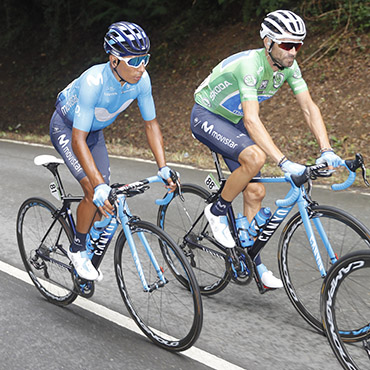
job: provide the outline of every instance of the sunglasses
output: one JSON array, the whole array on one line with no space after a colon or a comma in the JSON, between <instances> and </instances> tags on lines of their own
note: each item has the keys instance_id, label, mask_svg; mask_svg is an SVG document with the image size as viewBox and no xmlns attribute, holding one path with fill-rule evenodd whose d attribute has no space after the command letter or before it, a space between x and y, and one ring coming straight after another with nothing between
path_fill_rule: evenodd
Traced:
<instances>
[{"instance_id":1,"label":"sunglasses","mask_svg":"<svg viewBox=\"0 0 370 370\"><path fill-rule=\"evenodd\" d=\"M300 49L303 44L303 42L293 43L295 42L279 42L275 41L278 45L278 47L284 50L289 51L294 48L298 52L299 48Z\"/></svg>"},{"instance_id":2,"label":"sunglasses","mask_svg":"<svg viewBox=\"0 0 370 370\"><path fill-rule=\"evenodd\" d=\"M145 67L149 63L150 55L151 54L147 54L143 56L133 57L125 57L119 58L119 59L124 61L128 66L136 68L139 68L142 63L143 63Z\"/></svg>"}]
</instances>

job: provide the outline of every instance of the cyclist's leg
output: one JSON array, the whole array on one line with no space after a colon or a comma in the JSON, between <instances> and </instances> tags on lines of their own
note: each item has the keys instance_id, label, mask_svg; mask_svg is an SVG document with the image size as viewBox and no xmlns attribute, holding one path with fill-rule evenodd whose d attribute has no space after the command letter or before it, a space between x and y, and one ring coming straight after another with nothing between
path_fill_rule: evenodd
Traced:
<instances>
[{"instance_id":1,"label":"cyclist's leg","mask_svg":"<svg viewBox=\"0 0 370 370\"><path fill-rule=\"evenodd\" d=\"M266 191L264 185L260 183L249 183L243 191L243 213L247 218L250 223L261 207L262 201L265 196ZM274 276L272 272L262 263L260 255L258 255L255 259L257 270L262 282L266 287L273 288L282 288L283 286L282 281ZM224 158L226 163L232 172L234 168L238 168L234 161Z\"/></svg>"},{"instance_id":2,"label":"cyclist's leg","mask_svg":"<svg viewBox=\"0 0 370 370\"><path fill-rule=\"evenodd\" d=\"M77 218L76 231L80 234L78 238L80 240L85 238L92 220L96 212L96 208L92 202L93 194L93 189L83 169L73 151L72 146L72 126L70 122L65 122L59 114L55 112L51 120L50 129L51 140L55 148L61 156L71 173L81 185L84 193L84 197L77 209ZM76 245L74 250L80 249L78 245Z\"/></svg>"},{"instance_id":3,"label":"cyclist's leg","mask_svg":"<svg viewBox=\"0 0 370 370\"><path fill-rule=\"evenodd\" d=\"M214 151L224 156L237 161L240 153L243 149L253 144L252 140L244 133L237 129L233 123L218 115L211 112L195 103L191 116L191 128L194 135L197 139ZM209 204L205 209L205 214L208 220L214 236L218 242L228 248L232 248L236 245L229 229L226 215L233 199L243 190L246 184L240 188L240 181L237 181L237 189L232 189L230 194L230 189L228 184L232 181L233 173L227 181L221 195L213 204Z\"/></svg>"},{"instance_id":4,"label":"cyclist's leg","mask_svg":"<svg viewBox=\"0 0 370 370\"><path fill-rule=\"evenodd\" d=\"M231 202L235 199L235 197L245 189L252 177L257 176L265 161L265 154L253 141L250 137L244 125L242 119L238 124L234 124L226 119L218 115L211 112L195 103L192 113L191 120L191 128L193 133L196 138L211 149L220 154L224 157L226 163L232 172L227 181L221 195L226 201Z\"/></svg>"},{"instance_id":5,"label":"cyclist's leg","mask_svg":"<svg viewBox=\"0 0 370 370\"><path fill-rule=\"evenodd\" d=\"M229 248L235 245L224 219L228 208L237 195L244 190L251 178L257 174L264 163L265 155L254 143L249 136L242 121L236 125L222 117L209 111L195 103L191 117L191 128L193 133L196 138L211 149L220 154L224 157L227 164L231 167L232 172L227 180L220 197L213 205L208 206L205 211L207 217L210 221L213 233L218 241Z\"/></svg>"},{"instance_id":6,"label":"cyclist's leg","mask_svg":"<svg viewBox=\"0 0 370 370\"><path fill-rule=\"evenodd\" d=\"M50 128L50 134L52 143L58 152L62 157L71 173L81 185L84 193L84 198L77 207L76 218L76 228L74 238L68 253L72 261L80 276L89 280L93 280L98 277L97 273L86 254L86 237L93 221L99 219L100 215L96 212L96 208L93 202L93 188L82 167L74 153L72 147L72 124L64 120L56 111L51 119ZM102 174L107 183L110 176L108 156L103 137L102 132L98 131L89 133L86 141L98 169Z\"/></svg>"},{"instance_id":7,"label":"cyclist's leg","mask_svg":"<svg viewBox=\"0 0 370 370\"><path fill-rule=\"evenodd\" d=\"M51 141L58 152L62 157L71 173L80 184L84 193L84 197L77 209L77 221L76 226L77 232L86 235L90 228L94 218L99 219L100 215L96 213L96 207L93 202L94 190L83 169L73 151L72 146L72 127L71 123L65 122L56 111L51 119L50 129ZM107 184L109 184L110 176L110 168L108 155L102 131L98 131L89 133L86 141L98 169Z\"/></svg>"},{"instance_id":8,"label":"cyclist's leg","mask_svg":"<svg viewBox=\"0 0 370 370\"><path fill-rule=\"evenodd\" d=\"M247 218L250 223L258 211L260 210L262 201L264 198L266 193L264 185L261 183L248 183L248 185L244 188L243 193L243 213ZM240 163L224 156L224 160L230 171L233 172L240 167ZM260 172L255 175L260 177Z\"/></svg>"},{"instance_id":9,"label":"cyclist's leg","mask_svg":"<svg viewBox=\"0 0 370 370\"><path fill-rule=\"evenodd\" d=\"M193 133L196 138L216 152L222 155L232 174L228 178L218 201L223 205L230 204L236 197L239 193L243 192L244 206L244 213L250 222L261 207L261 203L265 193L265 187L261 184L250 184L250 180L255 176L259 175L259 171L265 163L266 155L253 141L250 137L246 129L242 120L236 125L230 122L222 117L212 113L195 103L192 113L191 120L191 128ZM283 286L281 280L276 278L261 262L259 255L255 261L258 272L264 285L271 288L279 288ZM210 222L215 238L225 245L214 231L212 227L211 218L214 208L210 208L207 216L207 207L205 213ZM233 238L230 236L227 234L227 238Z\"/></svg>"}]
</instances>

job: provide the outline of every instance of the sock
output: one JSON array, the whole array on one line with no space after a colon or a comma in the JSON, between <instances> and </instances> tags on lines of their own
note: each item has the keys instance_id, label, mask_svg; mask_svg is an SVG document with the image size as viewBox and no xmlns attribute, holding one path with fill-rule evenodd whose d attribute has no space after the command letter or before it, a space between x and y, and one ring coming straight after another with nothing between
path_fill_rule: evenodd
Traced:
<instances>
[{"instance_id":1,"label":"sock","mask_svg":"<svg viewBox=\"0 0 370 370\"><path fill-rule=\"evenodd\" d=\"M262 263L260 255L257 255L256 259L255 257L255 262L256 266L260 265Z\"/></svg>"},{"instance_id":2,"label":"sock","mask_svg":"<svg viewBox=\"0 0 370 370\"><path fill-rule=\"evenodd\" d=\"M219 216L226 215L227 211L231 204L232 203L225 200L220 196L219 196L218 200L213 204L210 210L215 216Z\"/></svg>"},{"instance_id":3,"label":"sock","mask_svg":"<svg viewBox=\"0 0 370 370\"><path fill-rule=\"evenodd\" d=\"M86 250L86 234L81 233L76 230L76 234L75 234L73 242L70 247L70 250L74 253Z\"/></svg>"}]
</instances>

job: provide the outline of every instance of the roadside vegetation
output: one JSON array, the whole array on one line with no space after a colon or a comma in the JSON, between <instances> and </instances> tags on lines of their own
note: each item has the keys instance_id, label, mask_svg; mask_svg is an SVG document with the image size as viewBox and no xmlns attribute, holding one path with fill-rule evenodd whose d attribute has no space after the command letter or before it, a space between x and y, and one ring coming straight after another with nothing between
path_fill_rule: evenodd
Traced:
<instances>
[{"instance_id":1,"label":"roadside vegetation","mask_svg":"<svg viewBox=\"0 0 370 370\"><path fill-rule=\"evenodd\" d=\"M189 120L194 90L220 60L235 52L263 46L259 37L259 25L266 13L280 8L294 10L306 20L308 35L298 56L298 60L313 97L323 113L332 145L343 158L353 158L356 152L361 152L370 168L369 78L369 43L370 7L368 2L357 0L263 0L259 1L243 0L66 0L62 2L55 0L4 0L0 6L0 54L0 99L2 106L0 113L0 137L49 144L48 127L57 93L89 66L107 61L107 57L102 48L103 37L110 23L119 20L129 20L140 24L148 33L152 41L151 60L148 69L151 77L157 112L165 140L168 161L212 168L210 151L192 138L189 127ZM276 143L288 157L295 161L308 164L313 163L318 153L315 140L307 130L303 118L288 87L284 86L276 97L261 104L261 116ZM111 153L153 159L147 148L142 120L136 106L131 106L104 132ZM275 175L281 174L274 164L268 162L264 174Z\"/></svg>"}]
</instances>

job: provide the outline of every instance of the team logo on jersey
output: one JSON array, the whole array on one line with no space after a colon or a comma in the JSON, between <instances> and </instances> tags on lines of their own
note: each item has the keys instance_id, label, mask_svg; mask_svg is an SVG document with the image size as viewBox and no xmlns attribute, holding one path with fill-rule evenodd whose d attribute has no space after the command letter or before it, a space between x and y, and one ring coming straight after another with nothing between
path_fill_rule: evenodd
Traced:
<instances>
[{"instance_id":1,"label":"team logo on jersey","mask_svg":"<svg viewBox=\"0 0 370 370\"><path fill-rule=\"evenodd\" d=\"M261 83L261 84L258 89L259 90L263 91L264 90L265 90L268 84L269 80L263 80Z\"/></svg>"},{"instance_id":2,"label":"team logo on jersey","mask_svg":"<svg viewBox=\"0 0 370 370\"><path fill-rule=\"evenodd\" d=\"M301 72L298 66L294 71L293 77L297 79L301 78L302 76Z\"/></svg>"},{"instance_id":3,"label":"team logo on jersey","mask_svg":"<svg viewBox=\"0 0 370 370\"><path fill-rule=\"evenodd\" d=\"M225 90L228 86L232 86L232 83L231 83L226 80L225 81L218 84L214 87L210 93L210 97L212 101L214 101L216 97L221 91Z\"/></svg>"},{"instance_id":4,"label":"team logo on jersey","mask_svg":"<svg viewBox=\"0 0 370 370\"><path fill-rule=\"evenodd\" d=\"M195 117L194 120L194 127L197 127L200 122L199 118L197 117Z\"/></svg>"},{"instance_id":5,"label":"team logo on jersey","mask_svg":"<svg viewBox=\"0 0 370 370\"><path fill-rule=\"evenodd\" d=\"M204 104L208 107L211 107L211 103L207 98L203 97L202 100Z\"/></svg>"},{"instance_id":6,"label":"team logo on jersey","mask_svg":"<svg viewBox=\"0 0 370 370\"><path fill-rule=\"evenodd\" d=\"M243 80L246 85L250 87L254 87L255 86L257 82L256 78L252 75L246 75Z\"/></svg>"},{"instance_id":7,"label":"team logo on jersey","mask_svg":"<svg viewBox=\"0 0 370 370\"><path fill-rule=\"evenodd\" d=\"M213 130L214 126L215 125L209 125L208 121L204 121L201 126L201 127L205 133L211 134Z\"/></svg>"},{"instance_id":8,"label":"team logo on jersey","mask_svg":"<svg viewBox=\"0 0 370 370\"><path fill-rule=\"evenodd\" d=\"M275 72L273 78L273 87L276 89L280 87L284 81L284 74L280 72Z\"/></svg>"}]
</instances>

